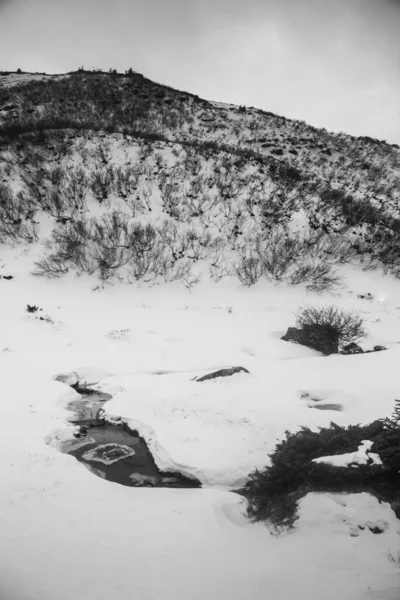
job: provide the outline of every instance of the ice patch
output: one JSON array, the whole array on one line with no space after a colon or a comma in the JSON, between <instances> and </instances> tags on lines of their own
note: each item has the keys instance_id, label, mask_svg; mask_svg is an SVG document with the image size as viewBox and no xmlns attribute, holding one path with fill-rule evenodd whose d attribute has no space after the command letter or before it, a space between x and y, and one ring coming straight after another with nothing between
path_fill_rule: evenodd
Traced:
<instances>
[{"instance_id":1,"label":"ice patch","mask_svg":"<svg viewBox=\"0 0 400 600\"><path fill-rule=\"evenodd\" d=\"M83 455L83 458L88 461L97 461L102 463L106 465L109 465L126 458L135 454L135 450L125 445L121 445L113 443L107 443L90 450Z\"/></svg>"}]
</instances>

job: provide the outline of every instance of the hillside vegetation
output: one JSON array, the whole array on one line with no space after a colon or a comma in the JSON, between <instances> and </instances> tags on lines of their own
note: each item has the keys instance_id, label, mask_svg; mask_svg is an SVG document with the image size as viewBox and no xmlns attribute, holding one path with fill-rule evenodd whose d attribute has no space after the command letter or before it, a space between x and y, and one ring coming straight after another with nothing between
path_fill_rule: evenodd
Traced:
<instances>
[{"instance_id":1,"label":"hillside vegetation","mask_svg":"<svg viewBox=\"0 0 400 600\"><path fill-rule=\"evenodd\" d=\"M189 288L207 273L218 282L223 276L236 275L244 285L252 285L262 278L296 284L305 283L309 289L320 291L334 288L341 283L335 264L356 261L365 269L379 268L400 275L399 209L400 148L381 141L331 133L257 109L219 104L153 82L130 70L126 74L79 71L63 76L36 76L3 73L0 79L0 242L44 243L46 247L35 271L39 275L59 276L71 270L132 281L183 281Z\"/></svg>"}]
</instances>

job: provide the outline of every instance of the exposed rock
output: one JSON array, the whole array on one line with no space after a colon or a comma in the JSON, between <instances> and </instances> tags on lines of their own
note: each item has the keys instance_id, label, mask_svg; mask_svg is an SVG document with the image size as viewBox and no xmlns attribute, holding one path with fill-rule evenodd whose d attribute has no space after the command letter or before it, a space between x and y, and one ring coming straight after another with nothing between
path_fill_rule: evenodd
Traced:
<instances>
[{"instance_id":1,"label":"exposed rock","mask_svg":"<svg viewBox=\"0 0 400 600\"><path fill-rule=\"evenodd\" d=\"M231 367L233 368L229 368L221 369L217 371L207 374L199 378L194 378L195 381L200 382L219 377L223 377L230 376L236 373L243 372L248 373L250 372L246 369L242 367Z\"/></svg>"},{"instance_id":2,"label":"exposed rock","mask_svg":"<svg viewBox=\"0 0 400 600\"><path fill-rule=\"evenodd\" d=\"M289 327L285 335L281 337L282 340L287 341L291 341L291 342L303 344L303 334L302 330L295 327Z\"/></svg>"},{"instance_id":3,"label":"exposed rock","mask_svg":"<svg viewBox=\"0 0 400 600\"><path fill-rule=\"evenodd\" d=\"M364 353L364 350L357 344L353 342L352 342L343 347L341 353L344 354L350 355L355 354L359 354Z\"/></svg>"},{"instance_id":4,"label":"exposed rock","mask_svg":"<svg viewBox=\"0 0 400 600\"><path fill-rule=\"evenodd\" d=\"M300 344L316 350L326 355L338 353L338 341L337 336L334 331L331 331L324 327L314 326L306 326L300 329L295 327L289 327L285 335L281 339L285 341L288 341Z\"/></svg>"},{"instance_id":5,"label":"exposed rock","mask_svg":"<svg viewBox=\"0 0 400 600\"><path fill-rule=\"evenodd\" d=\"M380 345L375 345L372 350L367 350L366 353L376 352L381 351L387 350L388 349L384 346Z\"/></svg>"},{"instance_id":6,"label":"exposed rock","mask_svg":"<svg viewBox=\"0 0 400 600\"><path fill-rule=\"evenodd\" d=\"M369 521L365 523L365 524L371 532L375 534L379 534L383 533L387 530L388 526L388 525L385 521L379 520L377 521Z\"/></svg>"},{"instance_id":7,"label":"exposed rock","mask_svg":"<svg viewBox=\"0 0 400 600\"><path fill-rule=\"evenodd\" d=\"M324 400L324 398L315 394L316 393L312 393L305 391L304 391L300 393L300 398L304 400L316 402L320 402Z\"/></svg>"},{"instance_id":8,"label":"exposed rock","mask_svg":"<svg viewBox=\"0 0 400 600\"><path fill-rule=\"evenodd\" d=\"M308 404L309 408L312 408L320 410L335 411L341 411L344 409L343 408L341 404L333 403L327 403L323 404L319 403L317 404L311 404L313 405Z\"/></svg>"}]
</instances>

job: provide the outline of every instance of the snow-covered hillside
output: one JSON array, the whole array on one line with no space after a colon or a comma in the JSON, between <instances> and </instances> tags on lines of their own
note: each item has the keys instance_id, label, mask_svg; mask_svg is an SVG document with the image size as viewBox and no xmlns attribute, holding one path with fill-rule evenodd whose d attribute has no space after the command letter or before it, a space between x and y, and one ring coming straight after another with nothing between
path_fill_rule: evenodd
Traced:
<instances>
[{"instance_id":1,"label":"snow-covered hillside","mask_svg":"<svg viewBox=\"0 0 400 600\"><path fill-rule=\"evenodd\" d=\"M324 172L315 162L305 177L305 163L290 163L283 140L276 143L285 151L280 164L253 138L255 153L244 152L244 137L260 137L259 124L282 122L282 132L311 131L315 143L341 144L369 153L369 142L329 134L250 109L221 106L154 84L109 76L108 92L130 85L154 103L158 100L182 103L182 125L162 117L175 136L169 140L131 132L91 129L2 133L0 153L1 194L0 257L0 468L3 477L0 498L0 600L109 600L292 599L399 600L400 568L396 561L400 547L400 522L391 506L368 493L309 493L300 500L294 530L278 533L265 522L252 523L246 515L246 501L238 492L252 471L269 465L269 456L288 430L368 423L391 415L398 394L397 367L400 357L400 289L397 256L382 256L372 252L377 223L357 214L351 226L337 206L323 204L323 191L313 174ZM159 469L198 477L203 489L130 488L96 477L71 455L60 453L60 442L73 436L76 429L69 421L68 403L79 395L74 389L54 379L57 374L74 372L84 382L113 396L104 406L107 419L120 418L145 439ZM302 305L332 305L361 314L368 334L361 343L365 351L382 344L387 350L365 354L325 356L310 348L280 340ZM9 87L4 76L0 93L9 95L17 123L28 124L31 107L22 87ZM383 177L390 171L390 185L381 186L383 197L398 176L397 149L380 143L376 160ZM375 192L367 177L361 180L351 158L338 146L337 163L348 161L347 193L354 175L364 196ZM250 371L201 382L194 378L234 364ZM49 119L41 100L59 100L47 83L45 89L30 87L37 96L36 112ZM220 133L213 137L207 124L214 110ZM396 236L395 216L379 233ZM187 144L183 135L212 143L207 147ZM158 121L141 117L150 134ZM395 215L399 192L393 189L391 196ZM116 227L108 227L111 214L117 215Z\"/></svg>"}]
</instances>

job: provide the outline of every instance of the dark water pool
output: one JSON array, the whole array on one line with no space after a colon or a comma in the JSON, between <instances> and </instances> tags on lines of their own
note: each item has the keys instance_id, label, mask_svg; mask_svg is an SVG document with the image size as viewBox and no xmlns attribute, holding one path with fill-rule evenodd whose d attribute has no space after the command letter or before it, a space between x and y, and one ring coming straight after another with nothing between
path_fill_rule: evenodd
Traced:
<instances>
[{"instance_id":1,"label":"dark water pool","mask_svg":"<svg viewBox=\"0 0 400 600\"><path fill-rule=\"evenodd\" d=\"M63 442L61 451L72 455L86 466L93 473L103 478L123 485L135 487L144 487L195 488L201 487L201 482L175 472L161 472L156 465L144 439L139 436L137 432L131 430L123 423L115 424L107 423L102 417L102 406L110 399L109 395L101 393L91 393L71 402L68 407L71 411L70 422L79 426L79 431L73 439Z\"/></svg>"}]
</instances>

